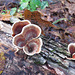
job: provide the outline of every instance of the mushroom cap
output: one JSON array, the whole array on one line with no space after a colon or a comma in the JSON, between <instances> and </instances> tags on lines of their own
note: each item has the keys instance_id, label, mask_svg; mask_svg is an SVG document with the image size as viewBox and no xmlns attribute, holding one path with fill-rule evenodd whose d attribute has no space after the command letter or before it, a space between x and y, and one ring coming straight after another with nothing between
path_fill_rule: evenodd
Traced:
<instances>
[{"instance_id":1,"label":"mushroom cap","mask_svg":"<svg viewBox=\"0 0 75 75\"><path fill-rule=\"evenodd\" d=\"M17 34L17 35L13 37L13 42L12 40L13 45L17 47L18 48L22 49L25 44L26 44L25 40L21 34Z\"/></svg>"},{"instance_id":2,"label":"mushroom cap","mask_svg":"<svg viewBox=\"0 0 75 75\"><path fill-rule=\"evenodd\" d=\"M71 54L71 56L74 52L75 54L75 43L70 43L68 46L68 50Z\"/></svg>"},{"instance_id":3,"label":"mushroom cap","mask_svg":"<svg viewBox=\"0 0 75 75\"><path fill-rule=\"evenodd\" d=\"M23 28L21 33L26 40L30 40L30 39L39 37L41 34L41 28L38 26L34 24L30 24L24 27Z\"/></svg>"},{"instance_id":4,"label":"mushroom cap","mask_svg":"<svg viewBox=\"0 0 75 75\"><path fill-rule=\"evenodd\" d=\"M41 33L41 28L38 26L33 24L29 24L29 25L23 27L22 32L18 34L13 37L13 45L14 45L19 48L23 48L23 45L24 47L26 43L32 39L35 38L39 37Z\"/></svg>"},{"instance_id":5,"label":"mushroom cap","mask_svg":"<svg viewBox=\"0 0 75 75\"><path fill-rule=\"evenodd\" d=\"M42 39L40 38L35 38L33 39L28 42L27 43L23 48L23 50L25 53L26 54L31 56L35 54L37 54L41 52L41 48L43 43L42 44Z\"/></svg>"},{"instance_id":6,"label":"mushroom cap","mask_svg":"<svg viewBox=\"0 0 75 75\"><path fill-rule=\"evenodd\" d=\"M16 36L15 35L20 33L21 32L23 27L29 24L30 24L32 23L28 20L25 20L17 22L12 25L12 33L13 31L12 36Z\"/></svg>"},{"instance_id":7,"label":"mushroom cap","mask_svg":"<svg viewBox=\"0 0 75 75\"><path fill-rule=\"evenodd\" d=\"M75 53L73 53L72 55L72 59L73 57L75 60Z\"/></svg>"}]
</instances>

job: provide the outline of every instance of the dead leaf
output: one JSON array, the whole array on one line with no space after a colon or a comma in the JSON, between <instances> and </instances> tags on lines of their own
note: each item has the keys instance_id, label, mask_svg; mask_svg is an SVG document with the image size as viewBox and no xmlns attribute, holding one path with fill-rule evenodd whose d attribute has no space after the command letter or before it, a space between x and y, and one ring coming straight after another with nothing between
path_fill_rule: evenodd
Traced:
<instances>
[{"instance_id":1,"label":"dead leaf","mask_svg":"<svg viewBox=\"0 0 75 75\"><path fill-rule=\"evenodd\" d=\"M0 20L9 21L11 16L10 14L0 14Z\"/></svg>"},{"instance_id":2,"label":"dead leaf","mask_svg":"<svg viewBox=\"0 0 75 75\"><path fill-rule=\"evenodd\" d=\"M0 12L0 20L9 21L11 20L9 19L13 16L10 15L10 12L5 13L7 14L1 14ZM14 16L18 18L23 18L23 16L19 13L15 13L15 15Z\"/></svg>"},{"instance_id":3,"label":"dead leaf","mask_svg":"<svg viewBox=\"0 0 75 75\"><path fill-rule=\"evenodd\" d=\"M45 28L52 27L56 29L60 29L61 28L54 25L50 22L42 19L41 16L43 16L43 14L41 12L37 11L32 12L28 10L26 10L25 9L24 14L25 19L32 21L30 22L36 24L40 26L44 34L44 32Z\"/></svg>"}]
</instances>

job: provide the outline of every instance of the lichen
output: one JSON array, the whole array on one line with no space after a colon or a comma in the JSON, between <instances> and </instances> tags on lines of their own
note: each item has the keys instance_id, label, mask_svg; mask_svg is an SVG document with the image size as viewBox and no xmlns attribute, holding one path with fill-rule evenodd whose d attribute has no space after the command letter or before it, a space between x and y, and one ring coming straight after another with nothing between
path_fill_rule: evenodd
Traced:
<instances>
[{"instance_id":1,"label":"lichen","mask_svg":"<svg viewBox=\"0 0 75 75\"><path fill-rule=\"evenodd\" d=\"M5 57L3 52L0 52L0 75L2 73L5 65Z\"/></svg>"}]
</instances>

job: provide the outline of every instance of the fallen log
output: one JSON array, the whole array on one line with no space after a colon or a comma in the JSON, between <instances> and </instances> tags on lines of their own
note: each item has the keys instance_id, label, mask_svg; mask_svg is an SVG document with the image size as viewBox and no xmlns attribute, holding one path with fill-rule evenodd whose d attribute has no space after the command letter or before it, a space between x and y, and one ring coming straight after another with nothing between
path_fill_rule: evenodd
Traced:
<instances>
[{"instance_id":1,"label":"fallen log","mask_svg":"<svg viewBox=\"0 0 75 75\"><path fill-rule=\"evenodd\" d=\"M70 55L70 54L67 49L67 44L65 43L60 42L60 41L58 42L51 38L50 40L49 36L45 36L41 35L40 37L42 38L43 42L42 50L41 53L38 54L33 56L28 56L23 53L25 52L19 52L19 55L23 56L21 57L15 56L14 53L16 49L12 44L12 39L13 37L11 35L11 26L2 22L0 22L0 25L2 25L2 28L0 30L0 50L1 50L5 53L6 59L6 63L5 68L2 74L2 75L6 74L9 75L13 74L14 75L21 75L25 74L24 75L28 74L29 75L29 74L34 75L40 75L38 74L45 75L75 75L75 61L69 60L66 58L71 56Z\"/></svg>"}]
</instances>

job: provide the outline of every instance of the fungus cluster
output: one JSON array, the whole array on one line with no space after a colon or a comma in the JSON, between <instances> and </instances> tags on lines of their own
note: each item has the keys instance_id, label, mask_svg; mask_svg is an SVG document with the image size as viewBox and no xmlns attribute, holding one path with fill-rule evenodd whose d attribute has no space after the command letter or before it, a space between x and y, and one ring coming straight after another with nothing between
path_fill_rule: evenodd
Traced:
<instances>
[{"instance_id":1,"label":"fungus cluster","mask_svg":"<svg viewBox=\"0 0 75 75\"><path fill-rule=\"evenodd\" d=\"M20 21L13 24L12 29L13 34L12 32L13 40L13 45L16 46L18 52L18 50L23 50L25 54L30 55L32 55L40 53L42 44L42 39L40 38L39 37L41 33L41 28L38 26L34 24L31 24L29 20L23 20L25 21Z\"/></svg>"},{"instance_id":2,"label":"fungus cluster","mask_svg":"<svg viewBox=\"0 0 75 75\"><path fill-rule=\"evenodd\" d=\"M72 57L73 58L69 58L75 60L75 43L70 43L68 46L68 50L70 53Z\"/></svg>"}]
</instances>

